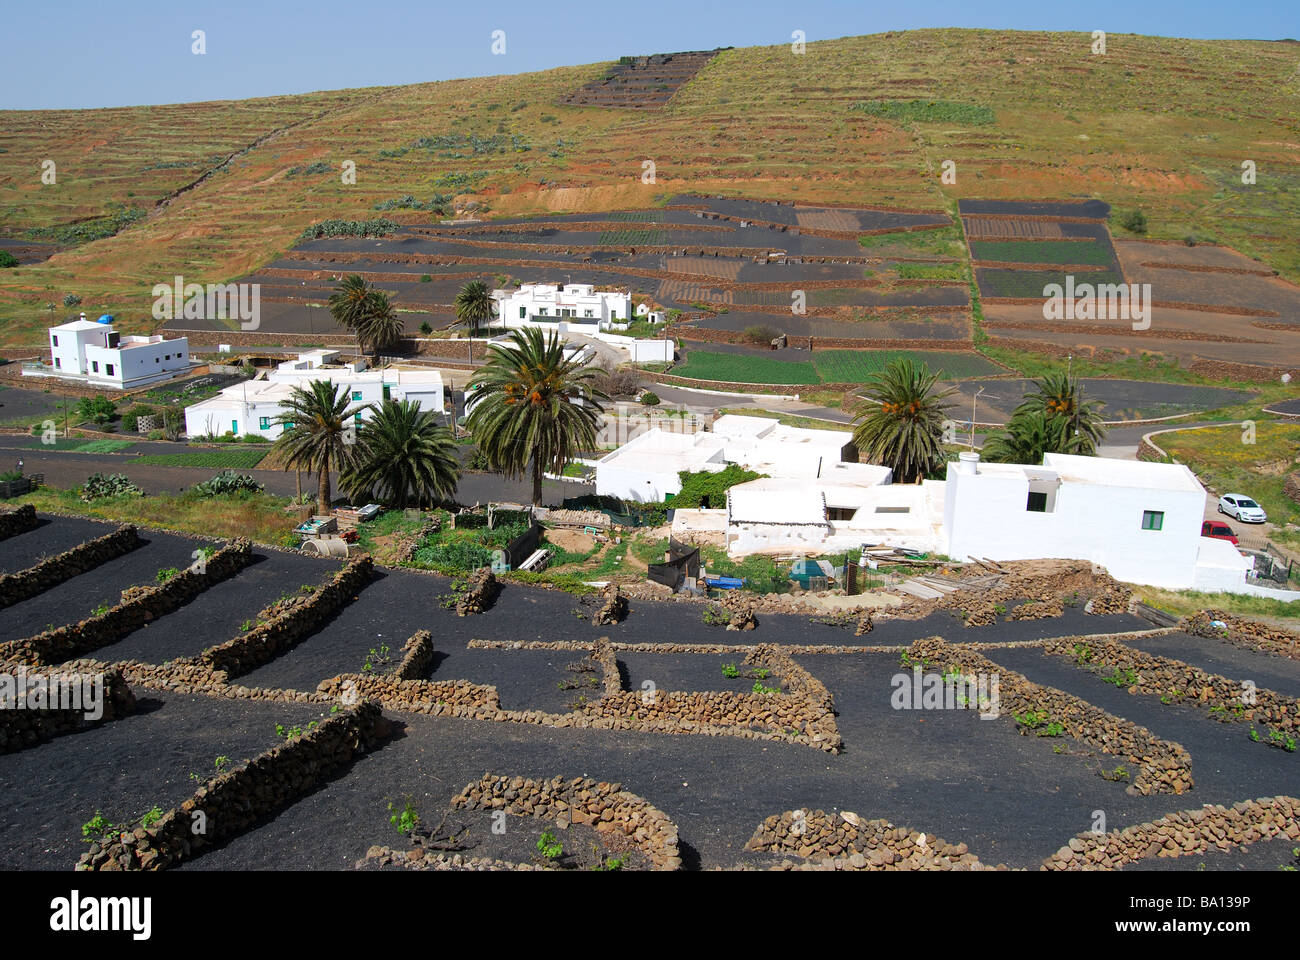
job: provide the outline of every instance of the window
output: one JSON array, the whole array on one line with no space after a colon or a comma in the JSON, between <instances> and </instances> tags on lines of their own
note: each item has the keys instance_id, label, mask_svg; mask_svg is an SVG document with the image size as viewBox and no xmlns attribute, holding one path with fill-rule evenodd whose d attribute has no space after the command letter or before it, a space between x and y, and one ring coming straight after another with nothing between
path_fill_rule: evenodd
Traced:
<instances>
[{"instance_id":1,"label":"window","mask_svg":"<svg viewBox=\"0 0 1300 960\"><path fill-rule=\"evenodd\" d=\"M1031 490L1028 494L1026 510L1030 512L1047 512L1047 493L1034 491Z\"/></svg>"},{"instance_id":2,"label":"window","mask_svg":"<svg viewBox=\"0 0 1300 960\"><path fill-rule=\"evenodd\" d=\"M584 309L584 317L589 318L594 316L593 309Z\"/></svg>"},{"instance_id":3,"label":"window","mask_svg":"<svg viewBox=\"0 0 1300 960\"><path fill-rule=\"evenodd\" d=\"M295 425L292 421L286 421L283 426L286 431L294 429Z\"/></svg>"},{"instance_id":4,"label":"window","mask_svg":"<svg viewBox=\"0 0 1300 960\"><path fill-rule=\"evenodd\" d=\"M351 394L351 401L362 401L362 391L353 391Z\"/></svg>"},{"instance_id":5,"label":"window","mask_svg":"<svg viewBox=\"0 0 1300 960\"><path fill-rule=\"evenodd\" d=\"M519 319L526 319L527 313L527 307L522 305L519 309Z\"/></svg>"},{"instance_id":6,"label":"window","mask_svg":"<svg viewBox=\"0 0 1300 960\"><path fill-rule=\"evenodd\" d=\"M383 396L384 400L390 399L391 389L391 385L387 384L383 384Z\"/></svg>"},{"instance_id":7,"label":"window","mask_svg":"<svg viewBox=\"0 0 1300 960\"><path fill-rule=\"evenodd\" d=\"M55 367L61 369L61 359L55 356L54 361Z\"/></svg>"},{"instance_id":8,"label":"window","mask_svg":"<svg viewBox=\"0 0 1300 960\"><path fill-rule=\"evenodd\" d=\"M92 361L92 372L97 373L99 372L99 365L98 361Z\"/></svg>"},{"instance_id":9,"label":"window","mask_svg":"<svg viewBox=\"0 0 1300 960\"><path fill-rule=\"evenodd\" d=\"M171 355L167 353L164 357L164 359L169 361L171 359Z\"/></svg>"},{"instance_id":10,"label":"window","mask_svg":"<svg viewBox=\"0 0 1300 960\"><path fill-rule=\"evenodd\" d=\"M160 363L160 358L156 357L155 358L155 363Z\"/></svg>"},{"instance_id":11,"label":"window","mask_svg":"<svg viewBox=\"0 0 1300 960\"><path fill-rule=\"evenodd\" d=\"M1158 531L1162 529L1164 513L1161 511L1148 511L1143 511L1142 524L1142 529Z\"/></svg>"},{"instance_id":12,"label":"window","mask_svg":"<svg viewBox=\"0 0 1300 960\"><path fill-rule=\"evenodd\" d=\"M52 342L53 346L58 346L58 336L56 335L52 335Z\"/></svg>"},{"instance_id":13,"label":"window","mask_svg":"<svg viewBox=\"0 0 1300 960\"><path fill-rule=\"evenodd\" d=\"M237 435L239 426L238 420L232 420L232 427L230 432L234 435Z\"/></svg>"},{"instance_id":14,"label":"window","mask_svg":"<svg viewBox=\"0 0 1300 960\"><path fill-rule=\"evenodd\" d=\"M833 522L837 521L846 522L852 520L857 511L857 508L827 507L827 519Z\"/></svg>"},{"instance_id":15,"label":"window","mask_svg":"<svg viewBox=\"0 0 1300 960\"><path fill-rule=\"evenodd\" d=\"M115 375L115 369L113 364L106 364L106 374L111 377Z\"/></svg>"},{"instance_id":16,"label":"window","mask_svg":"<svg viewBox=\"0 0 1300 960\"><path fill-rule=\"evenodd\" d=\"M874 509L876 514L906 514L910 513L910 507L906 506L878 506Z\"/></svg>"},{"instance_id":17,"label":"window","mask_svg":"<svg viewBox=\"0 0 1300 960\"><path fill-rule=\"evenodd\" d=\"M259 417L259 430L266 430L270 429L270 417Z\"/></svg>"}]
</instances>

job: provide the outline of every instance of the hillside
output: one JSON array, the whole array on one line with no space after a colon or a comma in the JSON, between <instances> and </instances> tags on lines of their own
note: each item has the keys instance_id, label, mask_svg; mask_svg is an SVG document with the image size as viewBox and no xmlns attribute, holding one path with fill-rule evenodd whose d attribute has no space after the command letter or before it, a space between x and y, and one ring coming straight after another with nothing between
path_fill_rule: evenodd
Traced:
<instances>
[{"instance_id":1,"label":"hillside","mask_svg":"<svg viewBox=\"0 0 1300 960\"><path fill-rule=\"evenodd\" d=\"M86 111L0 112L0 238L56 241L66 248L44 262L0 271L0 344L37 344L49 315L44 305L76 292L88 309L116 312L130 331L152 326L149 288L178 274L198 283L234 279L285 253L308 224L328 218L367 219L382 204L410 194L422 203L441 193L490 216L650 207L685 191L812 202L869 204L954 212L957 199L1101 199L1112 205L1112 219L1138 206L1147 213L1151 237L1222 242L1300 282L1300 75L1293 43L1202 41L1109 35L1107 55L1092 56L1087 35L938 30L877 35L813 43L798 57L786 46L722 50L660 109L626 110L560 104L561 99L609 72L612 64L569 67L533 74L228 102ZM115 215L122 225L117 235L78 244L66 227L82 225L91 236ZM944 101L934 107L863 109L854 105L877 100ZM1250 159L1259 170L1256 186L1240 184L1241 162ZM957 184L941 186L938 174L944 160L956 162ZM40 183L41 162L57 162L57 185ZM340 164L355 162L356 184L340 183ZM656 164L657 183L640 182L645 159Z\"/></svg>"}]
</instances>

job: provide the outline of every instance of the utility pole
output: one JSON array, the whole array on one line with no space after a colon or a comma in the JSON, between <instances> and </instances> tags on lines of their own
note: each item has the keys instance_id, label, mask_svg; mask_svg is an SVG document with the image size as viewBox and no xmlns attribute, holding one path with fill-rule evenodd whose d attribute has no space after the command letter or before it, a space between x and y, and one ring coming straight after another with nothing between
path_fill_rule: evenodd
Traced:
<instances>
[{"instance_id":1,"label":"utility pole","mask_svg":"<svg viewBox=\"0 0 1300 960\"><path fill-rule=\"evenodd\" d=\"M972 413L970 433L970 443L971 451L974 452L974 439L976 415L976 404L979 396L983 391L985 387L980 387L973 396L972 401Z\"/></svg>"}]
</instances>

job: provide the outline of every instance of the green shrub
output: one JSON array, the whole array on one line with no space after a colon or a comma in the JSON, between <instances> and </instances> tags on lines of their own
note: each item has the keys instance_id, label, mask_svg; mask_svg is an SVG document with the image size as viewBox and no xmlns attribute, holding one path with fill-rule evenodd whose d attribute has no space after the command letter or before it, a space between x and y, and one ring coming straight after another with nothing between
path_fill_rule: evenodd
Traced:
<instances>
[{"instance_id":1,"label":"green shrub","mask_svg":"<svg viewBox=\"0 0 1300 960\"><path fill-rule=\"evenodd\" d=\"M1132 233L1146 234L1148 225L1146 216L1140 209L1135 209L1123 215L1119 221L1120 226Z\"/></svg>"},{"instance_id":2,"label":"green shrub","mask_svg":"<svg viewBox=\"0 0 1300 960\"><path fill-rule=\"evenodd\" d=\"M0 250L0 268L11 268L19 265L19 260L6 250Z\"/></svg>"},{"instance_id":3,"label":"green shrub","mask_svg":"<svg viewBox=\"0 0 1300 960\"><path fill-rule=\"evenodd\" d=\"M105 424L115 416L116 410L114 403L106 397L102 396L82 397L77 404L78 415L86 420L91 420L99 424Z\"/></svg>"},{"instance_id":4,"label":"green shrub","mask_svg":"<svg viewBox=\"0 0 1300 960\"><path fill-rule=\"evenodd\" d=\"M81 499L87 502L103 498L126 495L139 496L143 495L143 491L123 474L115 474L105 475L95 472L87 481L82 490Z\"/></svg>"},{"instance_id":5,"label":"green shrub","mask_svg":"<svg viewBox=\"0 0 1300 960\"><path fill-rule=\"evenodd\" d=\"M641 399L642 404L651 406L658 405L661 401L657 394L647 390L642 396Z\"/></svg>"},{"instance_id":6,"label":"green shrub","mask_svg":"<svg viewBox=\"0 0 1300 960\"><path fill-rule=\"evenodd\" d=\"M491 564L493 555L487 548L478 543L462 540L435 544L418 548L415 552L413 559L417 564L445 570L468 572Z\"/></svg>"},{"instance_id":7,"label":"green shrub","mask_svg":"<svg viewBox=\"0 0 1300 960\"><path fill-rule=\"evenodd\" d=\"M673 508L694 508L698 507L719 509L725 506L727 489L731 486L760 478L762 474L744 469L736 464L728 464L725 470L718 472L701 472L679 471L681 490L672 500Z\"/></svg>"},{"instance_id":8,"label":"green shrub","mask_svg":"<svg viewBox=\"0 0 1300 960\"><path fill-rule=\"evenodd\" d=\"M223 470L207 481L196 483L193 488L197 494L204 497L247 492L256 492L263 489L263 485L255 480L251 475L242 474L234 470Z\"/></svg>"}]
</instances>

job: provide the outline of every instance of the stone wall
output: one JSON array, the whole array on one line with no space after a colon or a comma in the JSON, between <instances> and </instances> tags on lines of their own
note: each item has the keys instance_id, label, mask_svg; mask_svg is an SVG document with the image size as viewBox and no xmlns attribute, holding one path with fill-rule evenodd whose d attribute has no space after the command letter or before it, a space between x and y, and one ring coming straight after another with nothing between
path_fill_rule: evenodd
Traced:
<instances>
[{"instance_id":1,"label":"stone wall","mask_svg":"<svg viewBox=\"0 0 1300 960\"><path fill-rule=\"evenodd\" d=\"M1185 618L1179 625L1188 633L1198 636L1217 639L1239 647L1300 660L1300 635L1287 630L1249 619L1235 616L1218 609L1209 609ZM1213 621L1219 621L1225 624L1224 628L1213 627Z\"/></svg>"},{"instance_id":2,"label":"stone wall","mask_svg":"<svg viewBox=\"0 0 1300 960\"><path fill-rule=\"evenodd\" d=\"M1063 726L1065 735L1090 744L1104 753L1122 756L1137 767L1128 791L1144 795L1160 793L1184 793L1193 786L1190 754L1178 743L1159 739L1151 731L1128 720L1111 714L1080 698L1061 690L1036 684L1020 674L999 665L970 648L954 645L937 636L916 641L907 649L912 659L941 670L1000 677L1000 714L1005 718L1031 713L1046 713L1048 722L1058 722Z\"/></svg>"},{"instance_id":3,"label":"stone wall","mask_svg":"<svg viewBox=\"0 0 1300 960\"><path fill-rule=\"evenodd\" d=\"M1212 848L1222 851L1278 837L1300 840L1300 800L1286 795L1236 803L1231 807L1216 805L1174 813L1154 821L1103 834L1087 832L1079 834L1043 863L1041 869L1052 871L1114 870L1153 857L1165 858L1201 854Z\"/></svg>"},{"instance_id":4,"label":"stone wall","mask_svg":"<svg viewBox=\"0 0 1300 960\"><path fill-rule=\"evenodd\" d=\"M1130 692L1156 696L1168 703L1197 703L1210 709L1210 718L1227 722L1248 721L1295 736L1300 733L1300 700L1262 688L1252 688L1254 704L1244 700L1245 689L1239 681L1205 671L1179 660L1150 654L1113 640L1095 638L1069 637L1048 640L1043 647L1045 652L1073 660L1084 668L1099 673L1108 672L1133 681L1125 684Z\"/></svg>"},{"instance_id":5,"label":"stone wall","mask_svg":"<svg viewBox=\"0 0 1300 960\"><path fill-rule=\"evenodd\" d=\"M465 591L456 602L455 609L457 615L462 617L481 613L489 607L497 594L499 587L495 575L489 567L482 567L469 574Z\"/></svg>"},{"instance_id":6,"label":"stone wall","mask_svg":"<svg viewBox=\"0 0 1300 960\"><path fill-rule=\"evenodd\" d=\"M293 802L389 734L390 726L375 703L362 703L322 722L319 726L254 758L249 763L211 779L192 796L148 828L139 826L106 842L93 844L77 863L76 869L111 871L162 870L188 858L208 846L221 843L245 831L259 819Z\"/></svg>"},{"instance_id":7,"label":"stone wall","mask_svg":"<svg viewBox=\"0 0 1300 960\"><path fill-rule=\"evenodd\" d=\"M621 784L578 778L568 780L558 777L548 780L486 775L479 781L468 785L452 802L453 808L503 810L512 815L552 819L562 817L575 824L588 824L605 836L607 845L614 851L634 849L642 854L659 870L676 870L681 868L677 826L671 819L640 796L624 790Z\"/></svg>"},{"instance_id":8,"label":"stone wall","mask_svg":"<svg viewBox=\"0 0 1300 960\"><path fill-rule=\"evenodd\" d=\"M25 504L12 510L0 510L0 539L4 539L33 529L39 524L34 505Z\"/></svg>"},{"instance_id":9,"label":"stone wall","mask_svg":"<svg viewBox=\"0 0 1300 960\"><path fill-rule=\"evenodd\" d=\"M231 678L242 675L266 663L318 628L340 608L355 598L355 594L373 579L373 560L369 554L363 554L351 560L329 581L319 587L309 596L246 633L206 650L197 657L184 661L211 671L221 671Z\"/></svg>"},{"instance_id":10,"label":"stone wall","mask_svg":"<svg viewBox=\"0 0 1300 960\"><path fill-rule=\"evenodd\" d=\"M403 657L392 676L404 680L424 680L432 668L434 650L431 633L427 630L420 630L411 636L403 647Z\"/></svg>"},{"instance_id":11,"label":"stone wall","mask_svg":"<svg viewBox=\"0 0 1300 960\"><path fill-rule=\"evenodd\" d=\"M746 845L747 850L790 854L806 860L817 860L822 868L871 871L966 871L1006 869L1002 864L995 868L984 865L963 843L951 844L939 838L893 824L883 819L863 820L855 813L846 811L831 815L822 810L797 810L765 818Z\"/></svg>"},{"instance_id":12,"label":"stone wall","mask_svg":"<svg viewBox=\"0 0 1300 960\"><path fill-rule=\"evenodd\" d=\"M4 607L36 595L67 580L91 570L138 547L142 542L134 525L126 525L113 532L86 542L16 573L0 575L0 607Z\"/></svg>"},{"instance_id":13,"label":"stone wall","mask_svg":"<svg viewBox=\"0 0 1300 960\"><path fill-rule=\"evenodd\" d=\"M133 631L176 609L213 585L232 576L252 561L251 542L241 537L221 548L207 558L201 567L190 566L162 584L132 588L123 594L129 597L104 613L27 638L0 644L0 659L11 659L36 666L60 663L80 656L117 641Z\"/></svg>"},{"instance_id":14,"label":"stone wall","mask_svg":"<svg viewBox=\"0 0 1300 960\"><path fill-rule=\"evenodd\" d=\"M93 671L75 671L66 669L44 675L51 682L60 676L69 676L69 682L81 683L85 673L103 673L101 693L102 716L95 719L86 718L84 709L61 709L57 707L32 709L6 705L0 709L0 755L40 744L60 735L115 720L134 712L136 704L132 691L119 671L109 668L103 668Z\"/></svg>"}]
</instances>

